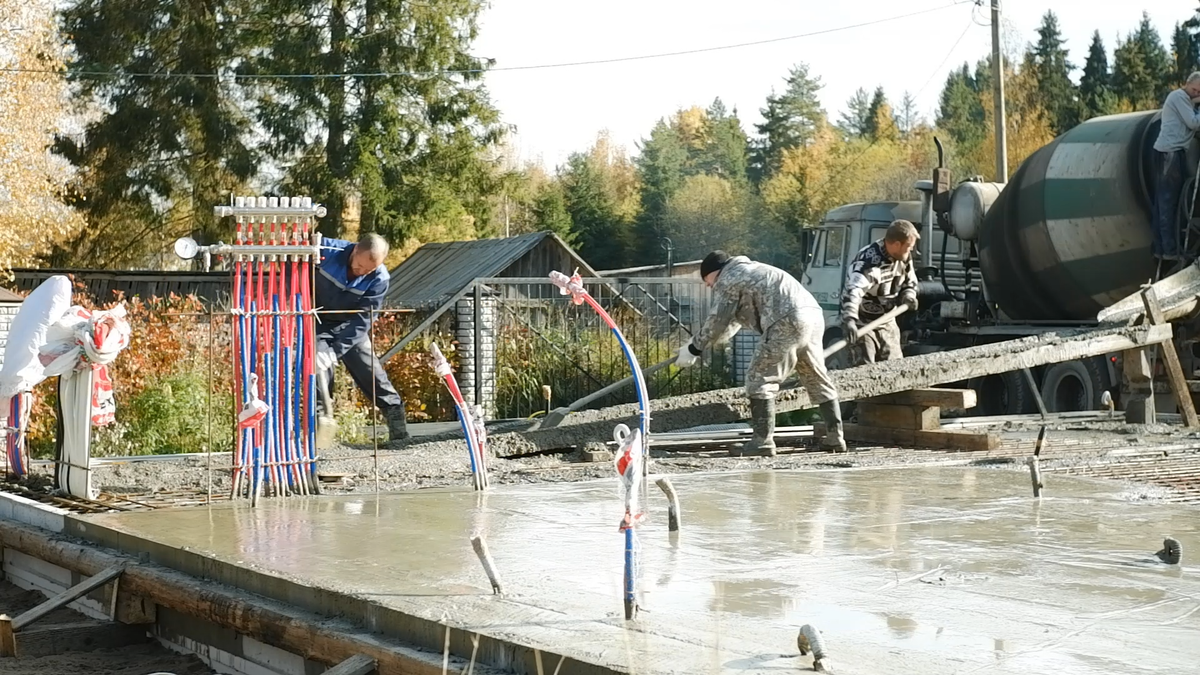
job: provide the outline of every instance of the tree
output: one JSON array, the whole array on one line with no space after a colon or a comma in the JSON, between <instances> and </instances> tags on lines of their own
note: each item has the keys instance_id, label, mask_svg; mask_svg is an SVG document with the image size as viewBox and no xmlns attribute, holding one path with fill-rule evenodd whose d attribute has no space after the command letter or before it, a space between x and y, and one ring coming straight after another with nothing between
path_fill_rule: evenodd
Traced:
<instances>
[{"instance_id":1,"label":"tree","mask_svg":"<svg viewBox=\"0 0 1200 675\"><path fill-rule=\"evenodd\" d=\"M778 96L773 93L767 98L767 106L760 111L765 121L755 127L761 136L756 146L751 168L756 180L762 180L779 166L784 151L809 145L817 141L828 123L827 116L817 97L822 85L819 77L810 76L807 64L801 63L791 69L787 78L785 92Z\"/></svg>"},{"instance_id":2,"label":"tree","mask_svg":"<svg viewBox=\"0 0 1200 675\"><path fill-rule=\"evenodd\" d=\"M975 147L983 141L985 113L981 100L981 88L971 74L968 66L965 62L960 70L951 71L940 97L940 105L936 123L938 128L946 131L952 141L960 147L966 149Z\"/></svg>"},{"instance_id":3,"label":"tree","mask_svg":"<svg viewBox=\"0 0 1200 675\"><path fill-rule=\"evenodd\" d=\"M874 93L867 114L866 138L874 142L899 140L900 134L895 121L891 106L888 102L883 87L878 87Z\"/></svg>"},{"instance_id":4,"label":"tree","mask_svg":"<svg viewBox=\"0 0 1200 675\"><path fill-rule=\"evenodd\" d=\"M552 231L569 244L574 245L576 238L571 217L568 211L566 199L562 185L556 181L552 181L545 184L536 196L533 206L533 220L536 231Z\"/></svg>"},{"instance_id":5,"label":"tree","mask_svg":"<svg viewBox=\"0 0 1200 675\"><path fill-rule=\"evenodd\" d=\"M63 10L62 25L73 40L74 59L69 71L75 99L101 113L86 125L81 136L61 137L55 149L79 170L71 201L88 220L88 231L72 247L92 252L92 263L112 262L96 255L111 246L119 254L148 245L159 249L175 235L189 232L202 241L228 240L226 229L213 215L213 205L226 201L230 193L239 192L256 170L258 157L247 142L250 122L237 105L238 93L230 80L204 74L229 74L228 65L249 47L237 39L237 30L217 20L236 13L231 0L193 1L159 0L131 3L124 0L73 0ZM86 71L114 72L115 77L92 77ZM164 77L146 77L127 73L157 73Z\"/></svg>"},{"instance_id":6,"label":"tree","mask_svg":"<svg viewBox=\"0 0 1200 675\"><path fill-rule=\"evenodd\" d=\"M910 92L905 91L897 113L897 124L902 135L907 136L923 123L922 117L918 111L916 101Z\"/></svg>"},{"instance_id":7,"label":"tree","mask_svg":"<svg viewBox=\"0 0 1200 675\"><path fill-rule=\"evenodd\" d=\"M631 252L631 261L648 263L658 259L658 243L665 232L664 220L668 202L682 184L689 159L688 149L678 127L679 114L673 124L661 119L651 131L650 138L642 142L640 154L636 161L641 186L640 197L640 211L637 217L635 250Z\"/></svg>"},{"instance_id":8,"label":"tree","mask_svg":"<svg viewBox=\"0 0 1200 675\"><path fill-rule=\"evenodd\" d=\"M1112 85L1115 94L1129 103L1133 110L1149 110L1159 107L1168 90L1172 68L1170 59L1149 19L1148 14L1144 13L1138 29L1123 42L1119 41L1114 54Z\"/></svg>"},{"instance_id":9,"label":"tree","mask_svg":"<svg viewBox=\"0 0 1200 675\"><path fill-rule=\"evenodd\" d=\"M738 250L744 247L747 232L746 211L748 193L728 180L717 176L700 174L687 177L676 193L669 200L664 218L664 234L672 238L678 260L699 259L714 249Z\"/></svg>"},{"instance_id":10,"label":"tree","mask_svg":"<svg viewBox=\"0 0 1200 675\"><path fill-rule=\"evenodd\" d=\"M1173 67L1171 84L1180 85L1185 82L1188 76L1200 66L1200 56L1196 38L1185 25L1177 22L1173 33L1172 46Z\"/></svg>"},{"instance_id":11,"label":"tree","mask_svg":"<svg viewBox=\"0 0 1200 675\"><path fill-rule=\"evenodd\" d=\"M731 113L727 112L721 98L716 98L705 112L704 131L704 143L693 163L695 173L720 176L736 184L743 184L748 180L749 141L735 110Z\"/></svg>"},{"instance_id":12,"label":"tree","mask_svg":"<svg viewBox=\"0 0 1200 675\"><path fill-rule=\"evenodd\" d=\"M844 135L849 138L861 137L866 136L870 118L871 97L866 90L860 87L846 103L846 111L842 113L841 119L838 124Z\"/></svg>"},{"instance_id":13,"label":"tree","mask_svg":"<svg viewBox=\"0 0 1200 675\"><path fill-rule=\"evenodd\" d=\"M1030 55L1038 92L1043 104L1050 114L1055 134L1060 134L1078 124L1082 113L1075 85L1070 81L1070 72L1075 68L1068 60L1068 54L1054 13L1048 9L1037 31L1039 38Z\"/></svg>"},{"instance_id":14,"label":"tree","mask_svg":"<svg viewBox=\"0 0 1200 675\"><path fill-rule=\"evenodd\" d=\"M0 273L14 266L31 264L35 257L78 231L83 223L77 214L62 206L60 198L69 176L67 168L48 151L55 134L66 113L64 106L66 83L63 75L62 44L54 25L54 4L48 0L0 0L0 66L8 70L0 72L0 233Z\"/></svg>"},{"instance_id":15,"label":"tree","mask_svg":"<svg viewBox=\"0 0 1200 675\"><path fill-rule=\"evenodd\" d=\"M560 174L566 210L571 219L575 242L581 255L596 269L608 269L624 267L630 262L629 251L633 243L631 228L638 209L639 187L636 169L621 148L612 146L607 133L601 133L596 142L586 153L572 153L565 169Z\"/></svg>"},{"instance_id":16,"label":"tree","mask_svg":"<svg viewBox=\"0 0 1200 675\"><path fill-rule=\"evenodd\" d=\"M251 5L259 20L245 20L244 42L261 46L242 61L237 72L246 79L272 73L315 73L319 78L247 79L257 121L267 136L266 150L286 168L279 186L284 193L307 194L326 205L330 215L321 221L322 231L338 235L344 230L347 207L354 200L360 202L360 230L379 232L394 242L421 236L426 229L473 237L490 218L494 200L489 199L500 187L482 152L500 140L503 128L482 84L483 73L492 63L470 54L482 1L464 0L446 3L411 3L404 0L265 0ZM346 73L390 73L386 76L342 77Z\"/></svg>"},{"instance_id":17,"label":"tree","mask_svg":"<svg viewBox=\"0 0 1200 675\"><path fill-rule=\"evenodd\" d=\"M1095 30L1079 86L1080 97L1085 110L1084 117L1091 117L1111 114L1116 111L1118 99L1112 89L1106 49L1099 32Z\"/></svg>"}]
</instances>

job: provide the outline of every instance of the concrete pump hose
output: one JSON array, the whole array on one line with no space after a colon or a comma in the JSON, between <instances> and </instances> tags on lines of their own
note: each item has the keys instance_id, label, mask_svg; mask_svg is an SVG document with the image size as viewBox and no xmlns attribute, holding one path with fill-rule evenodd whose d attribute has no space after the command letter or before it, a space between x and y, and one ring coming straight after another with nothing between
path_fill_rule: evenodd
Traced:
<instances>
[{"instance_id":1,"label":"concrete pump hose","mask_svg":"<svg viewBox=\"0 0 1200 675\"><path fill-rule=\"evenodd\" d=\"M797 640L797 645L802 656L812 652L814 661L813 666L815 670L822 671L826 670L821 662L826 656L825 646L820 632L810 625L806 624L801 627Z\"/></svg>"},{"instance_id":2,"label":"concrete pump hose","mask_svg":"<svg viewBox=\"0 0 1200 675\"><path fill-rule=\"evenodd\" d=\"M1164 539L1163 544L1163 549L1157 552L1156 555L1160 560L1167 564L1176 565L1180 563L1182 554L1182 547L1179 541L1173 538L1169 537Z\"/></svg>"}]
</instances>

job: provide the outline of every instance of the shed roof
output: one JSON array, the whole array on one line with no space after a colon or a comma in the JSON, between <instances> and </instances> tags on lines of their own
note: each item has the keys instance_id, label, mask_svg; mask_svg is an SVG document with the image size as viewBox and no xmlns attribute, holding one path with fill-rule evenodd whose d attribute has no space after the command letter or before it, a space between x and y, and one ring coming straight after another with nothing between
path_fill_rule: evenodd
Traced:
<instances>
[{"instance_id":1,"label":"shed roof","mask_svg":"<svg viewBox=\"0 0 1200 675\"><path fill-rule=\"evenodd\" d=\"M446 302L477 278L497 277L546 239L551 239L566 252L585 275L595 276L594 270L554 233L546 231L512 237L425 244L390 272L391 280L385 303L388 307L423 310L436 308Z\"/></svg>"},{"instance_id":2,"label":"shed roof","mask_svg":"<svg viewBox=\"0 0 1200 675\"><path fill-rule=\"evenodd\" d=\"M23 297L4 288L0 288L0 302L5 303L21 303L24 299Z\"/></svg>"}]
</instances>

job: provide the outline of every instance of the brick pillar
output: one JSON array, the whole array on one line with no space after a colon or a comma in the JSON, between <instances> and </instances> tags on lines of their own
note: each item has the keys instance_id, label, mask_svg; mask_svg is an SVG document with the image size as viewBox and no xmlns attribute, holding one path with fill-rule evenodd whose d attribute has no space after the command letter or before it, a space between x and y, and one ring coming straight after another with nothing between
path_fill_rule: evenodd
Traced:
<instances>
[{"instance_id":1,"label":"brick pillar","mask_svg":"<svg viewBox=\"0 0 1200 675\"><path fill-rule=\"evenodd\" d=\"M455 330L459 353L459 368L456 373L459 386L465 400L472 405L478 401L484 408L486 416L490 419L495 413L495 382L496 366L495 360L496 324L496 300L485 296L479 298L479 331L476 330L476 299L469 294L457 303L455 309ZM478 362L481 386L478 399L476 395L476 368ZM475 344L478 332L479 344Z\"/></svg>"}]
</instances>

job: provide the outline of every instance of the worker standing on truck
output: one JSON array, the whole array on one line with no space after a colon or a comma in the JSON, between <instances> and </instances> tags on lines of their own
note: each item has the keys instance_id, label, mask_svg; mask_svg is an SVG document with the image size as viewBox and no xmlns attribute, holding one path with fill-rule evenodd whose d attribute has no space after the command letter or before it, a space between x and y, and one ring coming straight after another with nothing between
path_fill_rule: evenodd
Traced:
<instances>
[{"instance_id":1,"label":"worker standing on truck","mask_svg":"<svg viewBox=\"0 0 1200 675\"><path fill-rule=\"evenodd\" d=\"M892 222L882 238L861 249L850 264L842 297L842 328L845 339L852 345L852 363L856 365L902 358L900 332L896 320L892 319L866 334L858 334L862 327L896 307L906 305L911 312L916 310L918 285L911 253L919 237L916 227L909 221L900 219Z\"/></svg>"},{"instance_id":2,"label":"worker standing on truck","mask_svg":"<svg viewBox=\"0 0 1200 675\"><path fill-rule=\"evenodd\" d=\"M845 451L841 414L836 390L825 367L822 342L824 323L822 311L815 299L794 277L775 267L718 250L710 253L702 261L700 271L705 284L715 293L713 308L700 330L691 341L680 348L675 363L681 368L693 365L705 349L727 341L744 325L763 337L747 371L745 389L750 401L752 437L736 454L774 456L775 400L780 385L795 367L811 402L818 405L828 431L821 441L822 448Z\"/></svg>"},{"instance_id":3,"label":"worker standing on truck","mask_svg":"<svg viewBox=\"0 0 1200 675\"><path fill-rule=\"evenodd\" d=\"M1195 108L1194 99L1200 96L1200 72L1193 72L1182 87L1167 95L1161 113L1161 126L1154 147L1157 161L1155 197L1152 209L1152 249L1154 256L1162 260L1182 260L1178 237L1180 229L1177 216L1180 193L1188 170L1185 164L1186 150L1200 126L1200 113Z\"/></svg>"},{"instance_id":4,"label":"worker standing on truck","mask_svg":"<svg viewBox=\"0 0 1200 675\"><path fill-rule=\"evenodd\" d=\"M316 276L315 301L318 308L317 347L317 368L327 374L327 381L332 381L332 371L338 361L344 363L354 382L372 404L379 408L386 420L391 443L407 438L405 405L374 352L370 337L370 310L379 310L390 284L390 275L384 264L389 248L386 240L373 232L361 236L357 243L329 238L322 238L321 257Z\"/></svg>"}]
</instances>

